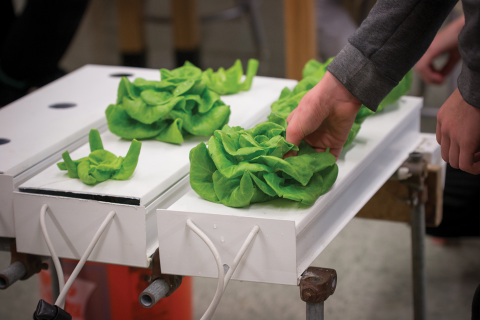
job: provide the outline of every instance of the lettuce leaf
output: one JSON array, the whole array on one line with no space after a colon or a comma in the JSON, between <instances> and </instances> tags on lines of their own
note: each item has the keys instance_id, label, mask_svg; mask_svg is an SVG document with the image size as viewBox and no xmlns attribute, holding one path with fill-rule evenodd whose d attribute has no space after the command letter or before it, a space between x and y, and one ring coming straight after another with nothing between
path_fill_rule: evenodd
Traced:
<instances>
[{"instance_id":1,"label":"lettuce leaf","mask_svg":"<svg viewBox=\"0 0 480 320\"><path fill-rule=\"evenodd\" d=\"M108 151L104 150L100 135L97 129L92 129L89 134L89 141L91 152L89 156L73 161L70 156L67 150L62 155L64 162L57 163L58 169L68 171L69 178L80 178L82 182L88 185L93 185L110 179L117 180L126 180L130 178L136 168L141 148L141 142L134 139L125 158L116 156Z\"/></svg>"},{"instance_id":2,"label":"lettuce leaf","mask_svg":"<svg viewBox=\"0 0 480 320\"><path fill-rule=\"evenodd\" d=\"M259 63L257 59L250 59L248 63L246 76L244 82L240 82L243 75L243 69L241 61L237 59L232 67L226 70L222 67L215 73L212 69L208 69L203 73L202 78L209 89L221 95L235 94L241 91L246 91L250 90L253 79L257 72Z\"/></svg>"}]
</instances>

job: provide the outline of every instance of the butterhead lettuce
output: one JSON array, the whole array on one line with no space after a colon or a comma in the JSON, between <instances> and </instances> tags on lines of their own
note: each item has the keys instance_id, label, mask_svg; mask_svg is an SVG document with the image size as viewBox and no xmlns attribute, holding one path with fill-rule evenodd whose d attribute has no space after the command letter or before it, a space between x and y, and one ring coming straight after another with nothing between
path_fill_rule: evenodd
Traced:
<instances>
[{"instance_id":1,"label":"butterhead lettuce","mask_svg":"<svg viewBox=\"0 0 480 320\"><path fill-rule=\"evenodd\" d=\"M338 172L338 168L335 162L335 157L328 152L318 153L305 143L301 144L299 148L285 141L286 121L281 117L271 113L269 121L261 123L252 129L246 130L240 127L230 127L226 124L221 131L217 129L207 144L201 143L190 151L190 183L194 191L208 201L223 204L230 207L243 207L253 203L263 202L278 198L286 198L309 205L313 204L319 196L327 192L335 182ZM283 159L284 154L292 150L299 151L297 156Z\"/></svg>"},{"instance_id":2,"label":"butterhead lettuce","mask_svg":"<svg viewBox=\"0 0 480 320\"><path fill-rule=\"evenodd\" d=\"M243 69L239 59L228 71L221 68L216 72L210 69L203 72L192 64L187 62L184 66L172 70L160 69L161 81L148 81L139 77L132 82L125 77L121 79L118 89L116 104L109 105L106 111L107 122L111 132L125 139L154 139L165 142L176 144L182 143L186 134L208 136L228 122L230 113L230 107L220 100L220 95L231 94L249 90L258 67L258 60L251 59L248 64L246 79L242 82Z\"/></svg>"}]
</instances>

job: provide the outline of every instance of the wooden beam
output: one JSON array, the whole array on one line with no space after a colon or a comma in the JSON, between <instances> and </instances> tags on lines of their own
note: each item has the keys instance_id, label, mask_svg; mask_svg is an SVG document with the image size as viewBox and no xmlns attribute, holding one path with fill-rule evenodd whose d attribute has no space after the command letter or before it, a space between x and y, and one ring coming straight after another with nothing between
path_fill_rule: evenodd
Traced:
<instances>
[{"instance_id":1,"label":"wooden beam","mask_svg":"<svg viewBox=\"0 0 480 320\"><path fill-rule=\"evenodd\" d=\"M284 0L284 13L285 35L286 77L299 80L302 79L302 71L306 62L311 59L315 59L317 55L316 40L315 7L315 0Z\"/></svg>"},{"instance_id":2,"label":"wooden beam","mask_svg":"<svg viewBox=\"0 0 480 320\"><path fill-rule=\"evenodd\" d=\"M171 0L170 2L172 19L172 26L173 30L175 62L177 67L183 65L185 61L189 61L200 68L200 24L197 7L196 0Z\"/></svg>"},{"instance_id":3,"label":"wooden beam","mask_svg":"<svg viewBox=\"0 0 480 320\"><path fill-rule=\"evenodd\" d=\"M200 44L200 25L197 7L196 0L171 0L170 2L172 19L172 24L174 39L174 48L177 50L187 51L188 50L194 50L198 48Z\"/></svg>"},{"instance_id":4,"label":"wooden beam","mask_svg":"<svg viewBox=\"0 0 480 320\"><path fill-rule=\"evenodd\" d=\"M118 23L120 51L126 54L139 54L145 52L145 30L143 13L144 14L144 0L116 0Z\"/></svg>"},{"instance_id":5,"label":"wooden beam","mask_svg":"<svg viewBox=\"0 0 480 320\"><path fill-rule=\"evenodd\" d=\"M408 199L408 188L399 181L389 180L384 184L359 212L355 217L410 223L410 205L405 201L401 201ZM425 219L427 227L437 227L441 222L443 214L443 199L442 176L442 170L441 166L428 165L428 175L425 182L428 193L428 199L425 205Z\"/></svg>"}]
</instances>

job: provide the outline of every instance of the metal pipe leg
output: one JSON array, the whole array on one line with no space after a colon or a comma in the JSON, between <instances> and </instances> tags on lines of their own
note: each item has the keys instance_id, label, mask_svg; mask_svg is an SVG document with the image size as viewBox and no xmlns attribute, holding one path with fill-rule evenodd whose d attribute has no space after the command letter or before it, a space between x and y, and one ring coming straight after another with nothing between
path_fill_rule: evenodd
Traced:
<instances>
[{"instance_id":1,"label":"metal pipe leg","mask_svg":"<svg viewBox=\"0 0 480 320\"><path fill-rule=\"evenodd\" d=\"M324 320L324 302L315 303L311 303L307 302L306 305L306 319L309 320Z\"/></svg>"},{"instance_id":2,"label":"metal pipe leg","mask_svg":"<svg viewBox=\"0 0 480 320\"><path fill-rule=\"evenodd\" d=\"M417 204L412 205L411 214L412 259L413 289L414 311L414 320L426 320L426 297L425 262L425 208L424 204Z\"/></svg>"},{"instance_id":3,"label":"metal pipe leg","mask_svg":"<svg viewBox=\"0 0 480 320\"><path fill-rule=\"evenodd\" d=\"M425 184L425 180L428 174L427 164L420 152L412 152L400 168L408 173L402 180L409 190L409 198L411 210L411 226L412 248L412 275L413 285L414 317L415 320L426 320L425 267L424 247L425 235L425 205L428 196L427 187Z\"/></svg>"}]
</instances>

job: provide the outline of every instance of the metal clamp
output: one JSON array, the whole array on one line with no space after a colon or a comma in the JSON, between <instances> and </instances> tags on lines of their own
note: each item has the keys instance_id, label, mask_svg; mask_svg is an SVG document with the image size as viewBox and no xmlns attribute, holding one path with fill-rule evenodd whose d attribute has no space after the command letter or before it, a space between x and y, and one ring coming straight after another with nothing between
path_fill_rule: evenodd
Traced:
<instances>
[{"instance_id":1,"label":"metal clamp","mask_svg":"<svg viewBox=\"0 0 480 320\"><path fill-rule=\"evenodd\" d=\"M302 300L306 302L306 312L307 320L324 320L324 301L335 292L337 281L337 272L333 269L313 267L309 267L303 274L300 280L300 296Z\"/></svg>"}]
</instances>

